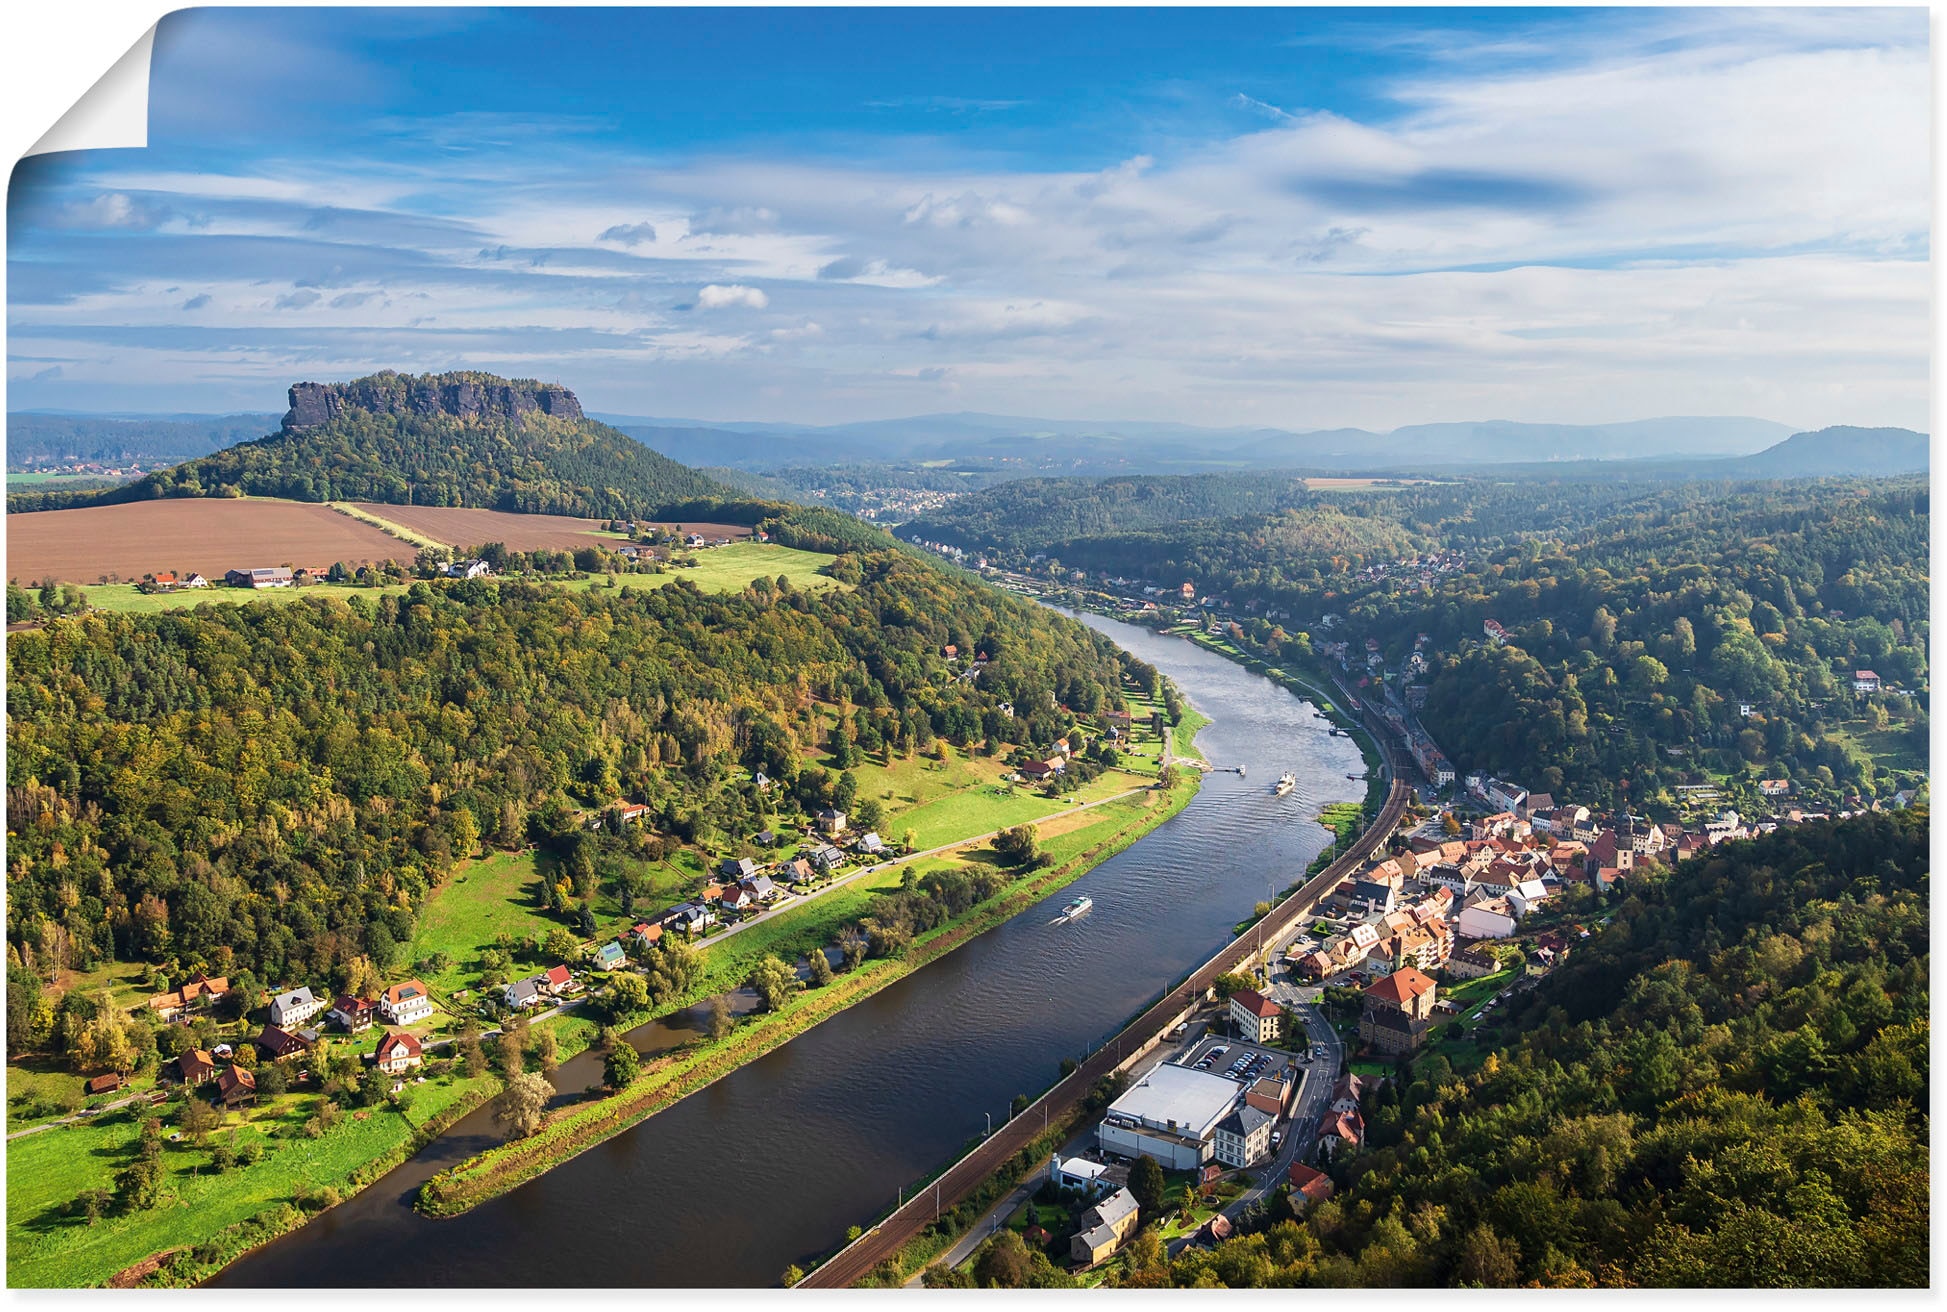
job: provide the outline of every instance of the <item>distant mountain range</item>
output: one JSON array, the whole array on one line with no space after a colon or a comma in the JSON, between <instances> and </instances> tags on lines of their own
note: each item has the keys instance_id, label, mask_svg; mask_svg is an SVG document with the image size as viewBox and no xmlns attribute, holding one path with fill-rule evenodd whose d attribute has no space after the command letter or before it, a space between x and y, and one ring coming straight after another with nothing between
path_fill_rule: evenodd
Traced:
<instances>
[{"instance_id":1,"label":"distant mountain range","mask_svg":"<svg viewBox=\"0 0 1947 1312\"><path fill-rule=\"evenodd\" d=\"M1668 418L1599 425L1528 424L1505 421L1423 424L1381 433L1358 429L1296 431L1262 428L1209 428L1143 421L1077 421L962 413L817 427L768 424L714 424L605 414L604 420L662 453L687 463L765 470L833 463L953 461L965 465L1013 465L1025 473L1215 472L1264 467L1344 472L1454 465L1655 458L1707 459L1753 455L1793 434L1789 425L1753 418Z\"/></svg>"},{"instance_id":2,"label":"distant mountain range","mask_svg":"<svg viewBox=\"0 0 1947 1312\"><path fill-rule=\"evenodd\" d=\"M1476 468L1543 469L1573 477L1586 465L1618 478L1803 477L1825 474L1918 472L1929 467L1926 435L1902 429L1832 428L1810 435L1773 421L1746 417L1673 417L1593 425L1538 424L1503 421L1428 423L1379 432L1357 429L1208 428L1147 421L1056 420L966 412L822 426L750 422L712 422L607 414L589 416L680 464L760 473L841 465L940 464L1007 477L1235 472L1268 469L1308 473L1461 472ZM194 458L264 431L266 416L135 418L21 412L8 416L10 468L61 456L168 461Z\"/></svg>"}]
</instances>

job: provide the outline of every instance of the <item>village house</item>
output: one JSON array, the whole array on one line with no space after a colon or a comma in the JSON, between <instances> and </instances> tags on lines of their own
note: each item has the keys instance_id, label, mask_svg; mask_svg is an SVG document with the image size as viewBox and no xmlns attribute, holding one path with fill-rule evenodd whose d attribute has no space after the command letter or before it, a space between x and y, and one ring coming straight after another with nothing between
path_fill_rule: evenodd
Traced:
<instances>
[{"instance_id":1,"label":"village house","mask_svg":"<svg viewBox=\"0 0 1947 1312\"><path fill-rule=\"evenodd\" d=\"M217 1067L211 1054L208 1050L197 1049L183 1053L175 1062L184 1084L195 1088L217 1076Z\"/></svg>"},{"instance_id":2,"label":"village house","mask_svg":"<svg viewBox=\"0 0 1947 1312\"><path fill-rule=\"evenodd\" d=\"M295 1028L325 1009L326 1004L314 996L307 985L281 992L274 997L269 1007L269 1020L272 1025L285 1029Z\"/></svg>"},{"instance_id":3,"label":"village house","mask_svg":"<svg viewBox=\"0 0 1947 1312\"><path fill-rule=\"evenodd\" d=\"M267 1060L278 1061L303 1054L308 1046L296 1034L275 1025L266 1025L254 1041L257 1047Z\"/></svg>"},{"instance_id":4,"label":"village house","mask_svg":"<svg viewBox=\"0 0 1947 1312\"><path fill-rule=\"evenodd\" d=\"M1481 977L1495 972L1500 969L1497 957L1488 948L1476 943L1451 953L1444 969L1450 977L1463 980Z\"/></svg>"},{"instance_id":5,"label":"village house","mask_svg":"<svg viewBox=\"0 0 1947 1312\"><path fill-rule=\"evenodd\" d=\"M542 974L542 986L550 995L558 997L567 992L572 981L572 972L566 964L558 964Z\"/></svg>"},{"instance_id":6,"label":"village house","mask_svg":"<svg viewBox=\"0 0 1947 1312\"><path fill-rule=\"evenodd\" d=\"M815 819L819 830L829 836L841 835L846 829L847 818L846 813L831 807L823 807L816 812Z\"/></svg>"},{"instance_id":7,"label":"village house","mask_svg":"<svg viewBox=\"0 0 1947 1312\"><path fill-rule=\"evenodd\" d=\"M205 1010L211 1001L229 992L229 980L223 976L213 979L198 975L176 990L151 996L147 1005L156 1018L166 1023L187 1018L187 1012Z\"/></svg>"},{"instance_id":8,"label":"village house","mask_svg":"<svg viewBox=\"0 0 1947 1312\"><path fill-rule=\"evenodd\" d=\"M1229 1000L1229 1013L1233 1026L1241 1037L1260 1044L1273 1042L1280 1036L1284 1012L1278 1005L1254 990L1242 989L1231 994Z\"/></svg>"},{"instance_id":9,"label":"village house","mask_svg":"<svg viewBox=\"0 0 1947 1312\"><path fill-rule=\"evenodd\" d=\"M691 899L672 908L663 915L662 922L666 929L683 931L693 935L701 932L718 923L719 919L712 903L701 899Z\"/></svg>"},{"instance_id":10,"label":"village house","mask_svg":"<svg viewBox=\"0 0 1947 1312\"><path fill-rule=\"evenodd\" d=\"M806 853L806 857L817 874L830 875L842 865L846 855L837 847L827 844L812 846Z\"/></svg>"},{"instance_id":11,"label":"village house","mask_svg":"<svg viewBox=\"0 0 1947 1312\"><path fill-rule=\"evenodd\" d=\"M768 875L758 874L742 881L741 886L755 901L768 904L783 896L784 892Z\"/></svg>"},{"instance_id":12,"label":"village house","mask_svg":"<svg viewBox=\"0 0 1947 1312\"><path fill-rule=\"evenodd\" d=\"M339 995L325 1016L328 1022L349 1033L359 1033L369 1028L375 1023L377 1008L376 1001L357 998L350 995Z\"/></svg>"},{"instance_id":13,"label":"village house","mask_svg":"<svg viewBox=\"0 0 1947 1312\"><path fill-rule=\"evenodd\" d=\"M724 858L720 863L719 877L731 883L747 878L757 872L757 864L749 858Z\"/></svg>"},{"instance_id":14,"label":"village house","mask_svg":"<svg viewBox=\"0 0 1947 1312\"><path fill-rule=\"evenodd\" d=\"M1140 1211L1129 1189L1123 1188L1091 1207L1080 1219L1080 1229L1071 1242L1071 1260L1084 1265L1093 1265L1112 1255L1137 1227Z\"/></svg>"},{"instance_id":15,"label":"village house","mask_svg":"<svg viewBox=\"0 0 1947 1312\"><path fill-rule=\"evenodd\" d=\"M434 1004L427 986L416 978L388 987L379 999L379 1012L387 1024L398 1026L412 1025L431 1018L434 1011Z\"/></svg>"},{"instance_id":16,"label":"village house","mask_svg":"<svg viewBox=\"0 0 1947 1312\"><path fill-rule=\"evenodd\" d=\"M491 568L487 561L478 559L462 562L456 561L448 565L445 570L446 576L454 578L471 579L483 577L491 574Z\"/></svg>"},{"instance_id":17,"label":"village house","mask_svg":"<svg viewBox=\"0 0 1947 1312\"><path fill-rule=\"evenodd\" d=\"M740 912L754 905L755 899L745 887L733 884L724 888L717 900L724 911L735 911Z\"/></svg>"},{"instance_id":18,"label":"village house","mask_svg":"<svg viewBox=\"0 0 1947 1312\"><path fill-rule=\"evenodd\" d=\"M627 938L645 948L657 945L661 940L664 932L662 924L645 921L636 923L628 932Z\"/></svg>"},{"instance_id":19,"label":"village house","mask_svg":"<svg viewBox=\"0 0 1947 1312\"><path fill-rule=\"evenodd\" d=\"M1435 981L1414 967L1405 967L1385 976L1368 987L1359 1024L1359 1039L1382 1054L1394 1056L1417 1049L1425 1039L1437 991Z\"/></svg>"},{"instance_id":20,"label":"village house","mask_svg":"<svg viewBox=\"0 0 1947 1312\"><path fill-rule=\"evenodd\" d=\"M374 1063L381 1072L397 1075L422 1064L423 1058L423 1049L419 1040L409 1033L399 1032L389 1034L380 1041L374 1053Z\"/></svg>"},{"instance_id":21,"label":"village house","mask_svg":"<svg viewBox=\"0 0 1947 1312\"><path fill-rule=\"evenodd\" d=\"M248 1104L254 1104L257 1094L255 1077L251 1070L233 1065L225 1068L217 1080L217 1092L226 1109Z\"/></svg>"},{"instance_id":22,"label":"village house","mask_svg":"<svg viewBox=\"0 0 1947 1312\"><path fill-rule=\"evenodd\" d=\"M1364 1126L1361 1113L1356 1110L1341 1112L1328 1112L1322 1117L1317 1140L1320 1153L1325 1160L1332 1160L1343 1154L1357 1153L1363 1142Z\"/></svg>"},{"instance_id":23,"label":"village house","mask_svg":"<svg viewBox=\"0 0 1947 1312\"><path fill-rule=\"evenodd\" d=\"M626 952L620 941L608 941L594 951L593 964L599 969L610 971L620 968L626 964Z\"/></svg>"},{"instance_id":24,"label":"village house","mask_svg":"<svg viewBox=\"0 0 1947 1312\"><path fill-rule=\"evenodd\" d=\"M1852 689L1857 694L1875 694L1881 690L1881 679L1873 670L1855 670L1852 679Z\"/></svg>"},{"instance_id":25,"label":"village house","mask_svg":"<svg viewBox=\"0 0 1947 1312\"><path fill-rule=\"evenodd\" d=\"M502 999L506 1006L516 1011L525 1010L539 1004L543 995L544 977L539 974L505 984L502 988Z\"/></svg>"},{"instance_id":26,"label":"village house","mask_svg":"<svg viewBox=\"0 0 1947 1312\"><path fill-rule=\"evenodd\" d=\"M1128 1172L1127 1168L1093 1161L1078 1156L1064 1159L1057 1152L1051 1160L1049 1177L1058 1188L1078 1190L1091 1199L1105 1196L1126 1184Z\"/></svg>"},{"instance_id":27,"label":"village house","mask_svg":"<svg viewBox=\"0 0 1947 1312\"><path fill-rule=\"evenodd\" d=\"M1235 1167L1248 1167L1269 1152L1269 1138L1276 1117L1247 1102L1241 1104L1216 1126L1214 1137L1215 1156L1219 1162Z\"/></svg>"},{"instance_id":28,"label":"village house","mask_svg":"<svg viewBox=\"0 0 1947 1312\"><path fill-rule=\"evenodd\" d=\"M1332 1182L1326 1174L1302 1162L1293 1161L1288 1172L1288 1179L1291 1189L1291 1199L1294 1209L1301 1211L1307 1206L1325 1201L1332 1196L1334 1189Z\"/></svg>"},{"instance_id":29,"label":"village house","mask_svg":"<svg viewBox=\"0 0 1947 1312\"><path fill-rule=\"evenodd\" d=\"M1516 916L1508 898L1491 896L1482 890L1476 890L1464 904L1456 923L1456 929L1461 937L1471 939L1498 939L1512 936L1516 927Z\"/></svg>"},{"instance_id":30,"label":"village house","mask_svg":"<svg viewBox=\"0 0 1947 1312\"><path fill-rule=\"evenodd\" d=\"M869 831L858 839L854 846L856 851L866 856L876 856L884 854L886 850L886 846L880 835L875 831Z\"/></svg>"}]
</instances>

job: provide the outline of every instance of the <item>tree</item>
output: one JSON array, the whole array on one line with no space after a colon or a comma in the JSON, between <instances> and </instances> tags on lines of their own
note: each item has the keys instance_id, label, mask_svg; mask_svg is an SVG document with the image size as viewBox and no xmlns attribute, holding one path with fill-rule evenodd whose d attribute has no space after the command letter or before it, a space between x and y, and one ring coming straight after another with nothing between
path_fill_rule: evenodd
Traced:
<instances>
[{"instance_id":1,"label":"tree","mask_svg":"<svg viewBox=\"0 0 1947 1312\"><path fill-rule=\"evenodd\" d=\"M1151 1157L1144 1155L1138 1157L1131 1167L1127 1186L1145 1216L1153 1216L1159 1212L1165 1200L1166 1181L1160 1165Z\"/></svg>"},{"instance_id":2,"label":"tree","mask_svg":"<svg viewBox=\"0 0 1947 1312\"><path fill-rule=\"evenodd\" d=\"M552 1085L538 1073L524 1072L512 1077L494 1102L494 1116L496 1121L505 1127L509 1138L522 1138L533 1134L542 1124L547 1104L554 1092Z\"/></svg>"},{"instance_id":3,"label":"tree","mask_svg":"<svg viewBox=\"0 0 1947 1312\"><path fill-rule=\"evenodd\" d=\"M469 1078L477 1079L486 1074L488 1067L488 1062L483 1045L477 1032L469 1032L461 1035L460 1046L464 1070Z\"/></svg>"},{"instance_id":4,"label":"tree","mask_svg":"<svg viewBox=\"0 0 1947 1312\"><path fill-rule=\"evenodd\" d=\"M790 997L802 988L802 984L790 966L774 955L768 955L757 964L746 984L757 993L766 1011L778 1011Z\"/></svg>"},{"instance_id":5,"label":"tree","mask_svg":"<svg viewBox=\"0 0 1947 1312\"><path fill-rule=\"evenodd\" d=\"M811 987L824 987L832 982L834 975L826 950L821 947L812 949L808 955L809 980Z\"/></svg>"},{"instance_id":6,"label":"tree","mask_svg":"<svg viewBox=\"0 0 1947 1312\"><path fill-rule=\"evenodd\" d=\"M624 970L615 973L603 995L603 1010L610 1020L617 1023L623 1022L647 1010L651 1002L650 985L643 976L632 971Z\"/></svg>"},{"instance_id":7,"label":"tree","mask_svg":"<svg viewBox=\"0 0 1947 1312\"><path fill-rule=\"evenodd\" d=\"M1025 1287L1033 1270L1031 1256L1018 1231L1004 1228L984 1243L975 1258L973 1273L980 1285L989 1288L1016 1289Z\"/></svg>"},{"instance_id":8,"label":"tree","mask_svg":"<svg viewBox=\"0 0 1947 1312\"><path fill-rule=\"evenodd\" d=\"M856 969L862 962L870 948L870 942L867 936L856 926L847 925L840 933L838 943L845 969L849 971Z\"/></svg>"},{"instance_id":9,"label":"tree","mask_svg":"<svg viewBox=\"0 0 1947 1312\"><path fill-rule=\"evenodd\" d=\"M209 1134L220 1126L221 1116L209 1102L192 1090L187 1098L178 1121L180 1130L199 1146L205 1143Z\"/></svg>"},{"instance_id":10,"label":"tree","mask_svg":"<svg viewBox=\"0 0 1947 1312\"><path fill-rule=\"evenodd\" d=\"M734 1026L734 1019L728 1001L721 995L714 995L707 1005L705 1019L705 1032L710 1039L720 1039L729 1033Z\"/></svg>"},{"instance_id":11,"label":"tree","mask_svg":"<svg viewBox=\"0 0 1947 1312\"><path fill-rule=\"evenodd\" d=\"M1496 1288L1514 1286L1519 1276L1520 1245L1511 1237L1504 1238L1484 1223L1475 1226L1464 1239L1459 1256L1458 1275L1463 1284Z\"/></svg>"},{"instance_id":12,"label":"tree","mask_svg":"<svg viewBox=\"0 0 1947 1312\"><path fill-rule=\"evenodd\" d=\"M604 1081L610 1089L620 1091L637 1077L641 1069L641 1059L636 1050L625 1038L609 1047L604 1055Z\"/></svg>"},{"instance_id":13,"label":"tree","mask_svg":"<svg viewBox=\"0 0 1947 1312\"><path fill-rule=\"evenodd\" d=\"M1003 831L993 840L993 847L1004 865L1018 867L1033 863L1039 854L1037 830L1031 825L1021 825Z\"/></svg>"},{"instance_id":14,"label":"tree","mask_svg":"<svg viewBox=\"0 0 1947 1312\"><path fill-rule=\"evenodd\" d=\"M506 1028L496 1044L499 1066L504 1076L510 1077L520 1074L524 1070L525 1046L523 1034L514 1028Z\"/></svg>"},{"instance_id":15,"label":"tree","mask_svg":"<svg viewBox=\"0 0 1947 1312\"><path fill-rule=\"evenodd\" d=\"M558 1066L558 1050L556 1036L552 1029L537 1028L532 1034L532 1049L539 1070L545 1075L551 1076Z\"/></svg>"}]
</instances>

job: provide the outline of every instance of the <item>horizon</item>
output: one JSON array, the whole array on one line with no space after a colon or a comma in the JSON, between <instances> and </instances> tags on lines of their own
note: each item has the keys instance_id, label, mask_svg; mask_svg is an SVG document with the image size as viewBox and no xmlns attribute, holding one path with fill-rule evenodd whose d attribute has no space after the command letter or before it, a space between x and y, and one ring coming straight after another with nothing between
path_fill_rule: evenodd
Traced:
<instances>
[{"instance_id":1,"label":"horizon","mask_svg":"<svg viewBox=\"0 0 1947 1312\"><path fill-rule=\"evenodd\" d=\"M290 380L463 367L564 382L592 411L679 423L832 426L962 413L1225 429L1392 431L1426 422L1614 425L1617 398L1657 398L1652 418L1791 414L1790 428L1927 426L1931 369L1927 15L1903 10L870 10L728 10L374 11L186 10L164 18L155 39L149 148L29 157L9 192L9 413L217 415L272 412Z\"/></svg>"}]
</instances>

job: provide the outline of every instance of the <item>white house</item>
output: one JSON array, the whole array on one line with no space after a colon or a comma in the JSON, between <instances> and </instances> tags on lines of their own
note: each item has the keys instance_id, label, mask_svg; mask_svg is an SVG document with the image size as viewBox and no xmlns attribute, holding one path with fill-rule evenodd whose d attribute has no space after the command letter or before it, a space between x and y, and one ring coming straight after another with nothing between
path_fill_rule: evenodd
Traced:
<instances>
[{"instance_id":1,"label":"white house","mask_svg":"<svg viewBox=\"0 0 1947 1312\"><path fill-rule=\"evenodd\" d=\"M276 994L269 1006L269 1024L287 1030L300 1025L325 1009L327 1005L323 1000L314 997L307 985Z\"/></svg>"},{"instance_id":2,"label":"white house","mask_svg":"<svg viewBox=\"0 0 1947 1312\"><path fill-rule=\"evenodd\" d=\"M1524 917L1550 895L1540 879L1528 879L1522 881L1508 892L1507 901L1510 907L1518 917Z\"/></svg>"},{"instance_id":3,"label":"white house","mask_svg":"<svg viewBox=\"0 0 1947 1312\"><path fill-rule=\"evenodd\" d=\"M1463 907L1456 925L1460 937L1474 939L1489 938L1494 939L1510 937L1515 933L1516 919L1508 900L1504 898L1492 898L1473 902Z\"/></svg>"},{"instance_id":4,"label":"white house","mask_svg":"<svg viewBox=\"0 0 1947 1312\"><path fill-rule=\"evenodd\" d=\"M428 1019L433 1015L434 1004L427 986L416 978L387 988L379 1000L379 1009L384 1020L391 1025L411 1025Z\"/></svg>"},{"instance_id":5,"label":"white house","mask_svg":"<svg viewBox=\"0 0 1947 1312\"><path fill-rule=\"evenodd\" d=\"M1214 1154L1218 1161L1234 1167L1248 1167L1267 1153L1274 1117L1257 1107L1246 1103L1240 1105L1217 1125L1214 1135Z\"/></svg>"}]
</instances>

